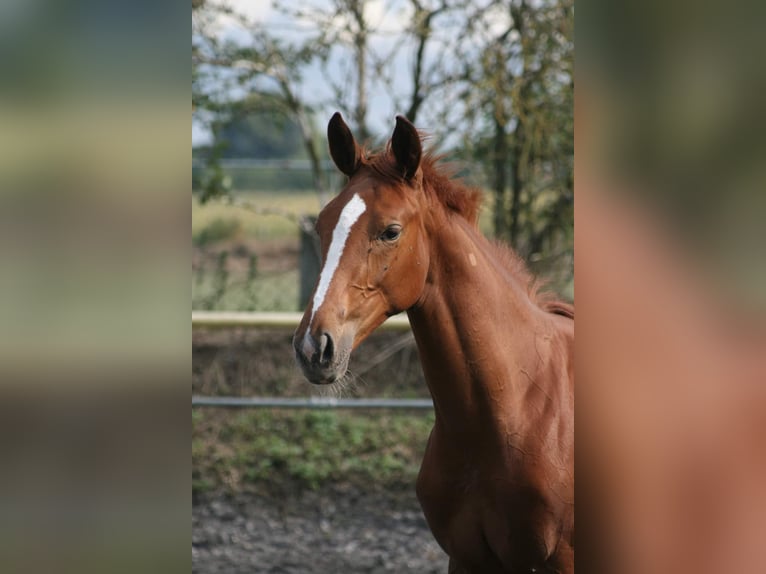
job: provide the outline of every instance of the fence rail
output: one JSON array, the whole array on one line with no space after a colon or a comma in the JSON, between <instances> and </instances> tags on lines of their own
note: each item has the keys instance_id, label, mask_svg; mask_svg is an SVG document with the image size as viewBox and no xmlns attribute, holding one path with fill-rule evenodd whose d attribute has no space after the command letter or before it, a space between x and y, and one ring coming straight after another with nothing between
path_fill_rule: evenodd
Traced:
<instances>
[{"instance_id":1,"label":"fence rail","mask_svg":"<svg viewBox=\"0 0 766 574\"><path fill-rule=\"evenodd\" d=\"M382 398L348 399L320 397L298 398L211 396L192 396L192 407L253 408L283 408L324 409L344 408L357 409L433 409L433 402L429 399L388 399ZM222 312L192 311L192 328L218 329L235 328L278 328L295 329L302 318L302 313L270 312ZM383 330L404 331L411 329L406 315L398 315L388 319L378 328Z\"/></svg>"},{"instance_id":2,"label":"fence rail","mask_svg":"<svg viewBox=\"0 0 766 574\"><path fill-rule=\"evenodd\" d=\"M299 324L303 314L297 312L293 313L287 312L225 312L203 311L192 311L192 328L224 329L241 327L280 328L290 328L295 329ZM391 317L378 328L383 330L406 331L410 329L410 325L407 316L403 314Z\"/></svg>"},{"instance_id":3,"label":"fence rail","mask_svg":"<svg viewBox=\"0 0 766 574\"><path fill-rule=\"evenodd\" d=\"M299 398L257 397L214 397L192 396L192 407L258 408L294 408L317 409L345 408L374 409L433 409L433 402L429 399L382 399L378 398L356 399L327 398L323 397Z\"/></svg>"}]
</instances>

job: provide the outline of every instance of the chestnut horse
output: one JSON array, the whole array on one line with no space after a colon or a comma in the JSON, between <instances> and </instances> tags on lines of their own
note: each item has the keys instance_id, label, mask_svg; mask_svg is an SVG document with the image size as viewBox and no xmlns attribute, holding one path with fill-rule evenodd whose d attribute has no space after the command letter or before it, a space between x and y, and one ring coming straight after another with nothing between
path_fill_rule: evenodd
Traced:
<instances>
[{"instance_id":1,"label":"chestnut horse","mask_svg":"<svg viewBox=\"0 0 766 574\"><path fill-rule=\"evenodd\" d=\"M407 310L435 410L435 420L417 482L417 494L432 534L450 558L449 572L482 573L574 572L573 379L574 310L570 305L540 295L523 263L509 249L487 241L477 229L480 193L451 180L431 155L422 153L421 137L413 126L400 115L386 151L370 155L359 146L338 112L327 126L330 151L335 164L350 179L342 191L320 213L316 227L322 243L323 267L313 296L292 341L298 361L309 382L329 384L344 376L351 352L389 316Z\"/></svg>"}]
</instances>

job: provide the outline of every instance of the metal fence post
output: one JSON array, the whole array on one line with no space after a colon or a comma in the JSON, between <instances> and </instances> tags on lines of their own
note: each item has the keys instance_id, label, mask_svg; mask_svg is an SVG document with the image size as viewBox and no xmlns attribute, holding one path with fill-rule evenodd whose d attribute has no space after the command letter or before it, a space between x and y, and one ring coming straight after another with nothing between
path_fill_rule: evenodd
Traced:
<instances>
[{"instance_id":1,"label":"metal fence post","mask_svg":"<svg viewBox=\"0 0 766 574\"><path fill-rule=\"evenodd\" d=\"M320 271L320 266L321 260L319 239L317 235L313 230L316 221L316 217L312 216L307 218L311 225L300 226L300 244L299 265L300 279L299 302L299 308L304 309L308 303L317 281Z\"/></svg>"}]
</instances>

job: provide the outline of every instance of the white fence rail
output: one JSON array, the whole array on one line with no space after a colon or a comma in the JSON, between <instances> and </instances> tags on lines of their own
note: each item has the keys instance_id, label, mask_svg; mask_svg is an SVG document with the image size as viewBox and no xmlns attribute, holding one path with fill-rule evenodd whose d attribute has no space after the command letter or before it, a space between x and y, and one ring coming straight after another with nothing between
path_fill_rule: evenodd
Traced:
<instances>
[{"instance_id":1,"label":"white fence rail","mask_svg":"<svg viewBox=\"0 0 766 574\"><path fill-rule=\"evenodd\" d=\"M192 311L192 328L224 329L242 327L265 328L275 328L296 329L302 317L303 313L275 312L226 312ZM388 318L378 329L385 330L406 331L410 329L410 325L406 315L403 314Z\"/></svg>"}]
</instances>

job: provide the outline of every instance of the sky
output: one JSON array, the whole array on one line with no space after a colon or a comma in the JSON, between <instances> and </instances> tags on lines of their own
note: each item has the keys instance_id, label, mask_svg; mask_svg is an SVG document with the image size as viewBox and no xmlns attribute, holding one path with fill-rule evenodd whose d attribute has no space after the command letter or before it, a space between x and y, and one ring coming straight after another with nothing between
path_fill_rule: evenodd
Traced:
<instances>
[{"instance_id":1,"label":"sky","mask_svg":"<svg viewBox=\"0 0 766 574\"><path fill-rule=\"evenodd\" d=\"M401 32L408 22L407 4L398 0L394 1L372 0L367 4L366 19L376 28L387 33L373 36L370 40L372 49L384 53L393 49L396 33ZM272 2L267 1L229 0L228 4L236 11L253 20L266 23L271 33L286 39L300 39L305 34L298 25L273 8ZM329 117L335 111L334 106L321 104L331 96L326 86L324 76L325 70L317 63L307 68L301 94L304 100L318 106L320 110L319 115ZM391 98L380 90L371 89L369 93L368 112L369 125L373 132L381 134L392 128L394 116L403 110L395 110ZM230 19L224 16L217 21L221 36L235 40L246 40L247 33L238 28ZM202 124L192 121L192 144L197 145L209 142L210 134ZM338 78L344 77L340 61L333 61L325 71L330 74L337 74ZM328 0L313 0L310 4L316 6L329 5ZM400 52L398 56L402 61L402 67L406 66L406 54ZM299 0L293 4L305 7L309 2ZM346 116L350 115L350 110L340 110ZM384 118L391 120L384 123Z\"/></svg>"}]
</instances>

